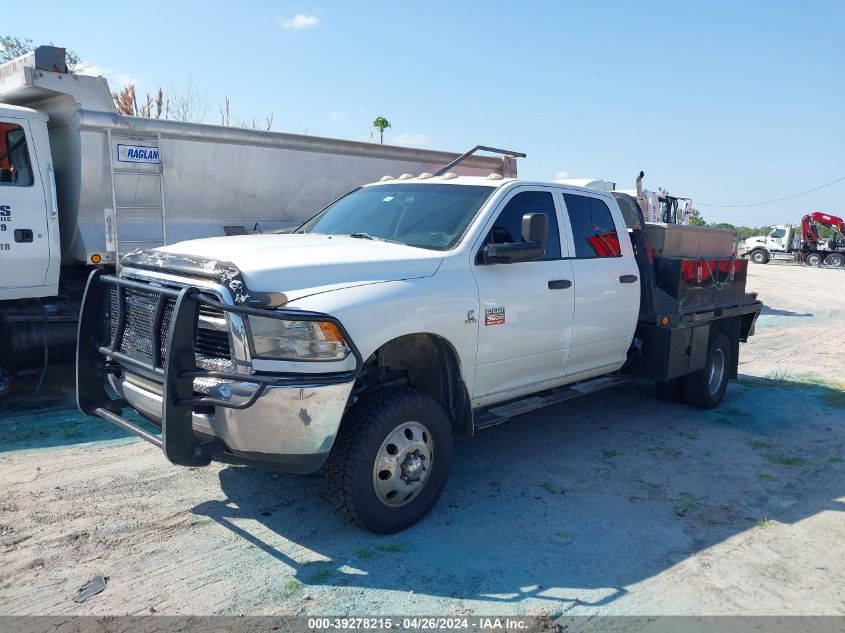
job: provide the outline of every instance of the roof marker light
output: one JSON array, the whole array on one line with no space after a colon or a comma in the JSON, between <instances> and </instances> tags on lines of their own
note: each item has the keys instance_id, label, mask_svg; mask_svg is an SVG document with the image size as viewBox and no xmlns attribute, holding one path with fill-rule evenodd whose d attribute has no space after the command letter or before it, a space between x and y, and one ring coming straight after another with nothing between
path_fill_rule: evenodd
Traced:
<instances>
[{"instance_id":1,"label":"roof marker light","mask_svg":"<svg viewBox=\"0 0 845 633\"><path fill-rule=\"evenodd\" d=\"M383 182L388 181L393 179L393 177L389 175L384 175L380 180L380 182Z\"/></svg>"},{"instance_id":2,"label":"roof marker light","mask_svg":"<svg viewBox=\"0 0 845 633\"><path fill-rule=\"evenodd\" d=\"M488 181L489 180L500 180L503 178L501 174L496 173L492 173L487 176Z\"/></svg>"},{"instance_id":3,"label":"roof marker light","mask_svg":"<svg viewBox=\"0 0 845 633\"><path fill-rule=\"evenodd\" d=\"M422 173L418 176L418 179L422 180L431 178L434 176L430 173L426 172Z\"/></svg>"},{"instance_id":4,"label":"roof marker light","mask_svg":"<svg viewBox=\"0 0 845 633\"><path fill-rule=\"evenodd\" d=\"M441 176L441 179L445 180L449 180L454 179L458 177L458 175L452 172L447 172Z\"/></svg>"},{"instance_id":5,"label":"roof marker light","mask_svg":"<svg viewBox=\"0 0 845 633\"><path fill-rule=\"evenodd\" d=\"M400 175L398 179L401 180L405 180L412 179L414 176L412 174L408 173L404 173Z\"/></svg>"}]
</instances>

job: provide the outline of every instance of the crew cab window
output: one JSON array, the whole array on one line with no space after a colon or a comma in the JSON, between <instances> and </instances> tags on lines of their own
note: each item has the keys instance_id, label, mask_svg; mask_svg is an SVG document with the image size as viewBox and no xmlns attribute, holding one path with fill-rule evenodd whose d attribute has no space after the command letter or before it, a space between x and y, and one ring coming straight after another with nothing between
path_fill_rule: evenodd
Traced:
<instances>
[{"instance_id":1,"label":"crew cab window","mask_svg":"<svg viewBox=\"0 0 845 633\"><path fill-rule=\"evenodd\" d=\"M11 123L0 123L0 186L31 186L34 182L30 163L26 136L22 127Z\"/></svg>"},{"instance_id":2,"label":"crew cab window","mask_svg":"<svg viewBox=\"0 0 845 633\"><path fill-rule=\"evenodd\" d=\"M548 243L544 256L538 259L546 260L561 259L561 250L557 217L552 193L547 191L526 191L515 194L506 205L497 218L492 228L485 239L484 244L519 243L523 241L521 236L523 216L528 213L544 213L548 218L548 226L549 232Z\"/></svg>"},{"instance_id":3,"label":"crew cab window","mask_svg":"<svg viewBox=\"0 0 845 633\"><path fill-rule=\"evenodd\" d=\"M569 217L575 244L575 257L580 258L593 258L612 257L621 255L620 242L610 210L604 201L596 198L574 194L563 193Z\"/></svg>"}]
</instances>

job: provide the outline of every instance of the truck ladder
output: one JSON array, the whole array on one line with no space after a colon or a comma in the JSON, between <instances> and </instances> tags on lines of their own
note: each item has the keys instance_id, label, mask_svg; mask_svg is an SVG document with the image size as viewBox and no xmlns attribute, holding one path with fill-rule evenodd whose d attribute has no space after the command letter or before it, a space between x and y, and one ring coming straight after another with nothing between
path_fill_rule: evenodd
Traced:
<instances>
[{"instance_id":1,"label":"truck ladder","mask_svg":"<svg viewBox=\"0 0 845 633\"><path fill-rule=\"evenodd\" d=\"M153 136L129 132L112 133L112 129L107 129L107 139L110 155L110 171L112 202L112 209L105 209L105 225L106 249L113 258L115 263L133 247L123 250L122 245L167 245L167 229L163 164L161 158L161 136L158 132ZM157 211L161 229L160 235L149 237L140 235L131 239L120 239L119 228L121 221L131 218L121 218L122 213L134 211ZM119 200L121 188L118 182L136 178L149 178L157 179L158 202L150 204L138 204L133 201ZM118 141L126 141L126 145L136 146L140 143L144 148L155 149L158 153L157 163L122 161Z\"/></svg>"}]
</instances>

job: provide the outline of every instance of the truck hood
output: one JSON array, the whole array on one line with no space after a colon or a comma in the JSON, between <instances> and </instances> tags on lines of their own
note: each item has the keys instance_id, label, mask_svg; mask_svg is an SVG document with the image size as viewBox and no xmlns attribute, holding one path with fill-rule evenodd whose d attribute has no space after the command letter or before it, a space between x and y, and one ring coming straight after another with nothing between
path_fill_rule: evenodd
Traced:
<instances>
[{"instance_id":1,"label":"truck hood","mask_svg":"<svg viewBox=\"0 0 845 633\"><path fill-rule=\"evenodd\" d=\"M159 248L154 251L213 260L235 265L251 291L284 293L290 301L311 294L358 285L388 281L394 281L433 276L444 258L440 252L381 241L338 236L307 234L268 234L209 238L187 241Z\"/></svg>"},{"instance_id":2,"label":"truck hood","mask_svg":"<svg viewBox=\"0 0 845 633\"><path fill-rule=\"evenodd\" d=\"M766 236L753 236L745 239L745 244L748 249L759 244L766 244Z\"/></svg>"}]
</instances>

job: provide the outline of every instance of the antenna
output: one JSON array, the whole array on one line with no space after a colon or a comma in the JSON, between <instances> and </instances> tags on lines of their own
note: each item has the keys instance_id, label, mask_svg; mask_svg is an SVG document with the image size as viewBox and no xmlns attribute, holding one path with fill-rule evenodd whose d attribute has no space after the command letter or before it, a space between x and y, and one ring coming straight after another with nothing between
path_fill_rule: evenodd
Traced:
<instances>
[{"instance_id":1,"label":"antenna","mask_svg":"<svg viewBox=\"0 0 845 633\"><path fill-rule=\"evenodd\" d=\"M457 158L439 170L434 174L434 178L440 176L449 171L450 169L459 164L479 150L516 158L525 158L526 154L518 152L490 147L481 145L477 145L472 149Z\"/></svg>"}]
</instances>

